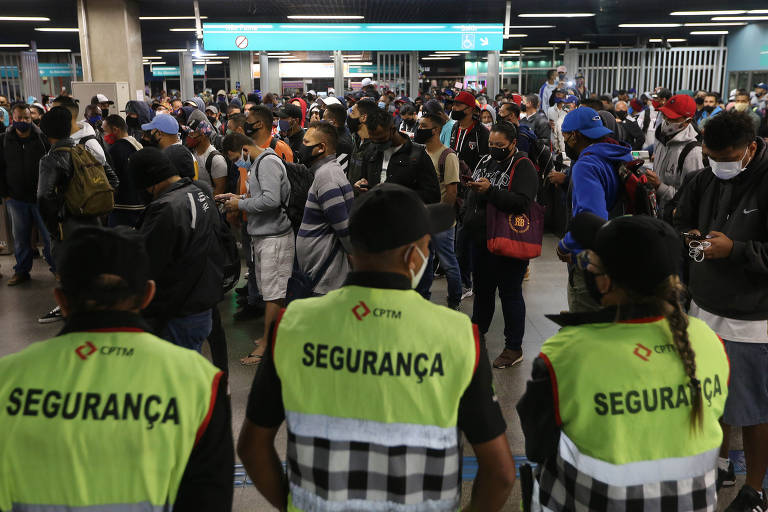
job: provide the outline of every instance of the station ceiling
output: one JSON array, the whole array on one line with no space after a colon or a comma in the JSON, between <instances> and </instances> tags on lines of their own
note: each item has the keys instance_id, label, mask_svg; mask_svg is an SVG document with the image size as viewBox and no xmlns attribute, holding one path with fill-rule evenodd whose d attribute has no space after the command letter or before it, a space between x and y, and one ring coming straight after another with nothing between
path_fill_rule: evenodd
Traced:
<instances>
[{"instance_id":1,"label":"station ceiling","mask_svg":"<svg viewBox=\"0 0 768 512\"><path fill-rule=\"evenodd\" d=\"M706 46L719 44L720 34L690 34L694 31L735 30L739 26L701 27L688 26L656 28L618 27L622 24L663 23L711 23L712 15L671 16L670 11L768 10L766 0L737 0L733 2L718 0L548 0L531 0L524 2L513 0L511 6L510 33L527 35L504 40L504 50L517 50L523 47L555 47L560 50L565 46L548 41L589 41L589 47L644 44L650 38L685 39L671 45ZM312 22L308 20L289 20L290 15L363 16L365 23L431 22L436 23L501 23L505 22L506 0L199 0L200 14L207 17L207 22ZM48 32L34 31L39 27L76 27L76 0L1 0L0 16L43 16L51 18L49 22L14 22L0 21L0 43L26 43L35 39L38 48L68 48L79 52L78 34L74 32ZM194 20L141 21L143 50L144 56L157 55L157 49L185 47L188 42L194 43L196 33L174 31L170 28L194 28ZM192 0L138 0L141 16L194 16ZM595 13L591 17L519 17L520 14L545 13L577 13ZM310 52L303 57L316 60L328 60L321 52ZM168 64L176 64L176 54L165 54ZM350 22L342 19L324 19L321 23ZM531 25L549 25L549 28L514 28Z\"/></svg>"}]
</instances>

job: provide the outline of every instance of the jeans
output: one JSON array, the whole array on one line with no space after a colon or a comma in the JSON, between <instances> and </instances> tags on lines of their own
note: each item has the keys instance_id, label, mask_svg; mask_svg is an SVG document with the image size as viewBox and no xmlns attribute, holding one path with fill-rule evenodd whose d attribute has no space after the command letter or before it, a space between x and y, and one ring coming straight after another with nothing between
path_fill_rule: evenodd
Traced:
<instances>
[{"instance_id":1,"label":"jeans","mask_svg":"<svg viewBox=\"0 0 768 512\"><path fill-rule=\"evenodd\" d=\"M448 287L448 305L454 306L460 303L462 291L462 282L460 274L459 265L455 252L455 226L445 231L435 234L432 238L432 243L440 262L441 266L445 271Z\"/></svg>"},{"instance_id":2,"label":"jeans","mask_svg":"<svg viewBox=\"0 0 768 512\"><path fill-rule=\"evenodd\" d=\"M210 309L202 312L182 317L176 317L169 320L163 329L160 337L179 346L200 352L202 344L211 333L213 325L212 314L212 310Z\"/></svg>"},{"instance_id":3,"label":"jeans","mask_svg":"<svg viewBox=\"0 0 768 512\"><path fill-rule=\"evenodd\" d=\"M37 227L44 244L44 256L50 267L51 272L55 272L55 266L51 254L51 243L49 234L44 224L37 205L33 203L29 203L12 199L7 199L7 207L12 227L12 231L15 242L14 249L17 264L14 267L14 273L27 276L31 270L33 262L33 249L31 245L31 236L33 224Z\"/></svg>"},{"instance_id":4,"label":"jeans","mask_svg":"<svg viewBox=\"0 0 768 512\"><path fill-rule=\"evenodd\" d=\"M218 306L212 307L212 328L210 333L207 338L209 343L212 361L214 365L226 373L228 373L228 355L225 331L224 331Z\"/></svg>"},{"instance_id":5,"label":"jeans","mask_svg":"<svg viewBox=\"0 0 768 512\"><path fill-rule=\"evenodd\" d=\"M472 288L473 252L471 238L464 226L459 226L457 230L456 239L455 254L459 265L462 284L466 288Z\"/></svg>"},{"instance_id":6,"label":"jeans","mask_svg":"<svg viewBox=\"0 0 768 512\"><path fill-rule=\"evenodd\" d=\"M429 254L427 255L427 265L424 273L415 290L426 299L431 300L431 288L434 278L434 273L433 266L435 250L432 242L429 243Z\"/></svg>"},{"instance_id":7,"label":"jeans","mask_svg":"<svg viewBox=\"0 0 768 512\"><path fill-rule=\"evenodd\" d=\"M504 319L505 348L513 350L521 350L525 326L526 309L522 291L522 283L529 261L495 255L489 252L485 246L473 246L473 254L475 266L473 271L474 287L474 302L472 320L478 327L480 333L485 334L489 329L495 310L496 289L498 289L501 302Z\"/></svg>"}]
</instances>

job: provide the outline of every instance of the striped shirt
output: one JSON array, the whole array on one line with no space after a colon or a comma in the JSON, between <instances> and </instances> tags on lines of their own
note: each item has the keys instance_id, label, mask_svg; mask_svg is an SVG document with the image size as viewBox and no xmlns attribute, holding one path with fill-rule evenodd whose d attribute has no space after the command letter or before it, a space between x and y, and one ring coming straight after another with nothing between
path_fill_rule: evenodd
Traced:
<instances>
[{"instance_id":1,"label":"striped shirt","mask_svg":"<svg viewBox=\"0 0 768 512\"><path fill-rule=\"evenodd\" d=\"M323 294L341 287L345 280L349 269L347 254L351 252L351 244L349 236L349 214L354 197L353 190L336 159L336 155L329 155L313 164L314 180L310 187L302 221L296 241L296 254L301 271L313 281L320 278L313 291L318 294ZM332 257L332 261L322 276L318 276L327 260Z\"/></svg>"}]
</instances>

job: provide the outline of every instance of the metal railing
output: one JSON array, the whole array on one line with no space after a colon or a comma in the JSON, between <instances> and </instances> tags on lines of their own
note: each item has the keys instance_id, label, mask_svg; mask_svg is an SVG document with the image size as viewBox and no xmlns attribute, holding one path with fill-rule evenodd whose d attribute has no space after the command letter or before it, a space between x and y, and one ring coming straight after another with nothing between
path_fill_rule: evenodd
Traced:
<instances>
[{"instance_id":1,"label":"metal railing","mask_svg":"<svg viewBox=\"0 0 768 512\"><path fill-rule=\"evenodd\" d=\"M15 53L0 53L0 95L7 97L11 102L23 99L23 87L21 77L19 71L21 68L21 60L19 52Z\"/></svg>"}]
</instances>

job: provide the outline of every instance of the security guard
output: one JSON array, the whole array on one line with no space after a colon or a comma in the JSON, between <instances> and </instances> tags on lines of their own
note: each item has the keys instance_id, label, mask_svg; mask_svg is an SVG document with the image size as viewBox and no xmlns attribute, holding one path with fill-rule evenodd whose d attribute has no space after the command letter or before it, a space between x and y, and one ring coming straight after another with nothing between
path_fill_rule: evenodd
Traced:
<instances>
[{"instance_id":1,"label":"security guard","mask_svg":"<svg viewBox=\"0 0 768 512\"><path fill-rule=\"evenodd\" d=\"M505 435L506 425L492 391L490 365L476 328L465 315L426 301L414 290L427 266L430 235L450 228L454 220L451 207L439 204L426 206L416 193L397 184L381 184L356 200L351 212L350 229L353 271L343 287L322 297L292 302L271 331L270 344L253 384L237 451L256 486L276 508L297 511L423 510L456 511L460 503L462 451L457 426L466 434L478 458L479 469L469 510L495 511L503 507L515 478L514 464ZM285 418L288 430L287 477L283 471L274 446L276 432Z\"/></svg>"},{"instance_id":2,"label":"security guard","mask_svg":"<svg viewBox=\"0 0 768 512\"><path fill-rule=\"evenodd\" d=\"M58 336L0 360L0 510L39 511L98 510L102 512L181 510L230 511L232 504L233 446L225 376L199 354L164 341L148 333L138 313L151 302L156 287L149 279L149 259L140 238L125 228L82 227L63 243L57 262L61 281L54 293L67 323Z\"/></svg>"},{"instance_id":3,"label":"security guard","mask_svg":"<svg viewBox=\"0 0 768 512\"><path fill-rule=\"evenodd\" d=\"M584 511L632 510L699 511L716 509L716 462L723 435L718 420L722 414L728 390L729 366L722 342L704 322L684 314L679 297L683 288L675 273L681 240L667 223L647 216L621 217L608 222L586 211L573 218L572 233L580 245L588 249L580 258L586 266L587 286L606 309L596 312L551 316L565 328L544 343L540 356L534 363L532 380L518 406L529 459L540 462L539 491L532 494L542 507L531 510Z\"/></svg>"}]
</instances>

